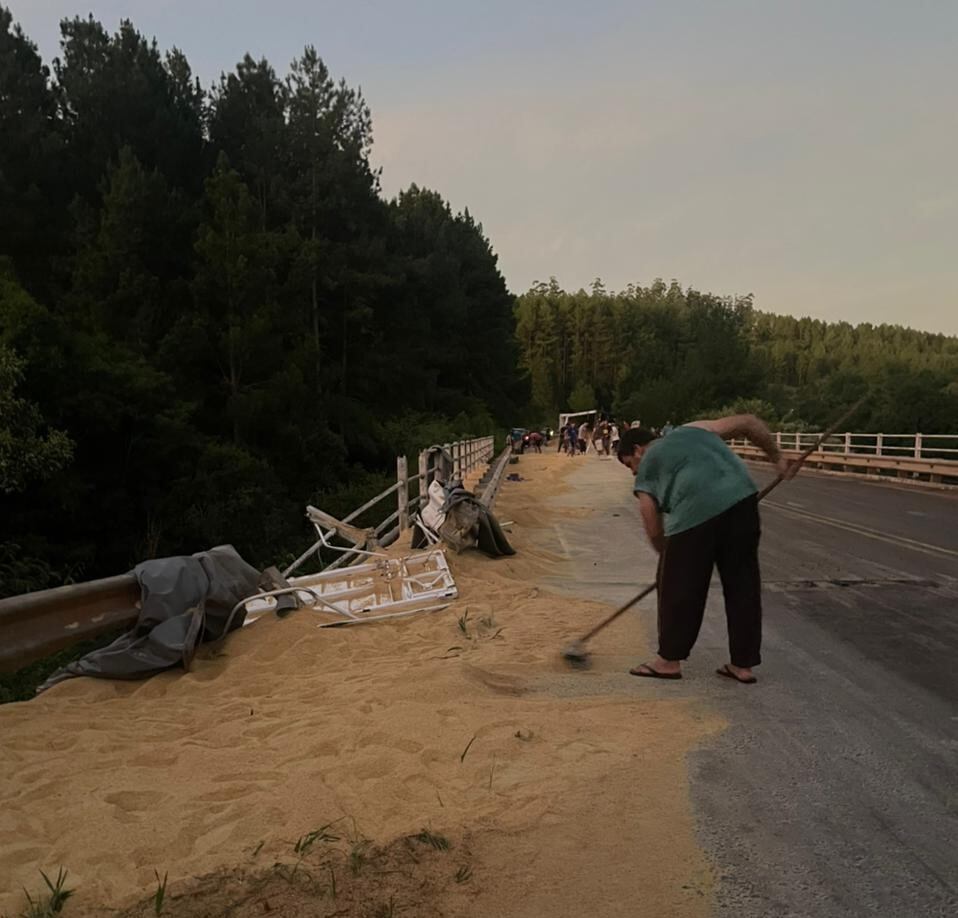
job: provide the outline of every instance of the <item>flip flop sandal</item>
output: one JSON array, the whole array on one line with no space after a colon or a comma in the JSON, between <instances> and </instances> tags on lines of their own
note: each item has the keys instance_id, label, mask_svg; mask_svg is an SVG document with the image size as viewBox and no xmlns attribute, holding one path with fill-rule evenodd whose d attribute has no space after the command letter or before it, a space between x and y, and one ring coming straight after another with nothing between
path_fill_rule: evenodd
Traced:
<instances>
[{"instance_id":1,"label":"flip flop sandal","mask_svg":"<svg viewBox=\"0 0 958 918\"><path fill-rule=\"evenodd\" d=\"M754 684L758 682L757 678L753 676L746 678L741 678L728 668L727 664L716 670L716 673L721 676L732 679L742 684Z\"/></svg>"},{"instance_id":2,"label":"flip flop sandal","mask_svg":"<svg viewBox=\"0 0 958 918\"><path fill-rule=\"evenodd\" d=\"M682 679L682 673L665 673L657 671L648 663L643 663L638 666L629 670L630 674L635 676L671 680L677 680Z\"/></svg>"}]
</instances>

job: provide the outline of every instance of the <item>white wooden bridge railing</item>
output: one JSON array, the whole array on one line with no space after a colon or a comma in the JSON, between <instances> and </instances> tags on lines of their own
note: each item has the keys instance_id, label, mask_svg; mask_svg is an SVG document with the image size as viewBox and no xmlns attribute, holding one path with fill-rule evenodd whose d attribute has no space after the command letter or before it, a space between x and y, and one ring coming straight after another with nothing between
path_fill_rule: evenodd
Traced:
<instances>
[{"instance_id":1,"label":"white wooden bridge railing","mask_svg":"<svg viewBox=\"0 0 958 918\"><path fill-rule=\"evenodd\" d=\"M880 475L936 484L958 485L958 435L902 434L847 432L835 434L808 457L807 464L831 471L862 475ZM797 455L814 444L820 434L813 432L776 432L776 442L785 455ZM730 445L744 458L761 459L763 453L745 440L733 440Z\"/></svg>"}]
</instances>

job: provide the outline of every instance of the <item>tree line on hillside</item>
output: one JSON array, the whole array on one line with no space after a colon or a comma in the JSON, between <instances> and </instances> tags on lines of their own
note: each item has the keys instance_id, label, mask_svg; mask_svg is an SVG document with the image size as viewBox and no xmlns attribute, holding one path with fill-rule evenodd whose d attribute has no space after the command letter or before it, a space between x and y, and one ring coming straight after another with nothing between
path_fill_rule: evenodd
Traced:
<instances>
[{"instance_id":1,"label":"tree line on hillside","mask_svg":"<svg viewBox=\"0 0 958 918\"><path fill-rule=\"evenodd\" d=\"M120 571L142 558L233 542L253 563L272 562L303 545L303 507L309 500L344 511L386 475L397 454L460 435L490 433L525 400L516 368L513 304L487 237L468 211L454 213L439 194L414 186L386 201L370 157L373 119L360 91L335 78L309 45L282 77L267 60L246 56L213 86L204 89L177 48L164 53L126 21L112 34L91 17L62 21L61 53L49 69L6 7L0 8L0 467L0 596Z\"/></svg>"},{"instance_id":2,"label":"tree line on hillside","mask_svg":"<svg viewBox=\"0 0 958 918\"><path fill-rule=\"evenodd\" d=\"M620 418L635 419L657 426L723 411L751 410L786 429L820 429L867 392L869 398L854 421L854 429L890 433L958 433L958 338L895 326L830 322L769 314L754 309L751 297L722 297L658 280L647 287L632 285L617 293L607 291L598 279L588 291L566 292L553 280L537 284L518 298L516 312L521 365L530 379L534 416L550 420L558 410L604 408Z\"/></svg>"}]
</instances>

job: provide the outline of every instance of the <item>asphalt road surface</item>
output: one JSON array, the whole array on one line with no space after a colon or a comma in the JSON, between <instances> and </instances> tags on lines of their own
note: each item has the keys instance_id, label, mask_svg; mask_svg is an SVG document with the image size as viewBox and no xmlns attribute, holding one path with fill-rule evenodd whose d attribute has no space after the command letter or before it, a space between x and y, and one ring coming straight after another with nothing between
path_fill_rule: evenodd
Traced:
<instances>
[{"instance_id":1,"label":"asphalt road surface","mask_svg":"<svg viewBox=\"0 0 958 918\"><path fill-rule=\"evenodd\" d=\"M691 791L700 839L720 871L715 914L740 918L844 918L868 915L905 918L958 916L958 494L805 473L772 493L762 506L765 634L759 685L741 686L713 675L715 666L728 658L720 588L714 580L703 630L681 683L654 683L621 675L629 648L600 679L620 691L677 694L716 706L730 726L691 755ZM613 461L577 457L570 490L549 503L592 508L588 514L563 518L544 542L566 558L550 585L618 604L654 577L654 557L646 545L626 472ZM654 613L637 613L648 632L654 627ZM769 474L755 467L756 482L765 483Z\"/></svg>"}]
</instances>

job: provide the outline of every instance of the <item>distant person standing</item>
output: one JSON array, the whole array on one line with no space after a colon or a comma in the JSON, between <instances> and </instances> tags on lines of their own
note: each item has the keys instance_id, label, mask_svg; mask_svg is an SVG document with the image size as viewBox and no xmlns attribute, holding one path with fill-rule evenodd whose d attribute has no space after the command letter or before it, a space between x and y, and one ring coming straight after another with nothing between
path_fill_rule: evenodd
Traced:
<instances>
[{"instance_id":1,"label":"distant person standing","mask_svg":"<svg viewBox=\"0 0 958 918\"><path fill-rule=\"evenodd\" d=\"M606 456L610 456L611 441L611 427L608 421L603 421L601 425L600 434L600 441L602 446L603 454Z\"/></svg>"},{"instance_id":2,"label":"distant person standing","mask_svg":"<svg viewBox=\"0 0 958 918\"><path fill-rule=\"evenodd\" d=\"M557 446L557 452L561 452L565 450L567 446L567 437L568 425L566 423L560 427Z\"/></svg>"},{"instance_id":3,"label":"distant person standing","mask_svg":"<svg viewBox=\"0 0 958 918\"><path fill-rule=\"evenodd\" d=\"M587 452L589 446L592 441L592 436L593 432L591 426L585 421L579 428L578 441L580 452L584 454Z\"/></svg>"},{"instance_id":4,"label":"distant person standing","mask_svg":"<svg viewBox=\"0 0 958 918\"><path fill-rule=\"evenodd\" d=\"M579 438L578 429L574 423L570 423L567 429L567 434L568 454L574 457L578 451Z\"/></svg>"},{"instance_id":5,"label":"distant person standing","mask_svg":"<svg viewBox=\"0 0 958 918\"><path fill-rule=\"evenodd\" d=\"M672 420L668 420L664 426L661 432L662 436L666 436L673 431L674 427L671 421Z\"/></svg>"},{"instance_id":6,"label":"distant person standing","mask_svg":"<svg viewBox=\"0 0 958 918\"><path fill-rule=\"evenodd\" d=\"M613 422L610 429L611 451L616 453L620 440L620 434L618 426L615 422Z\"/></svg>"}]
</instances>

